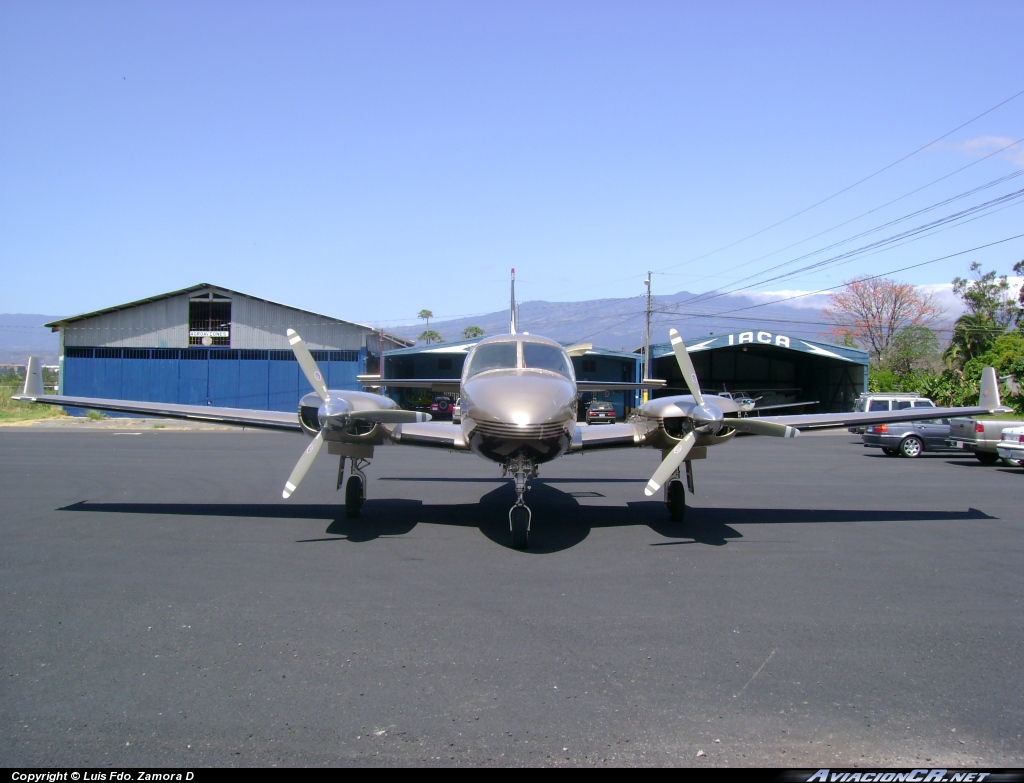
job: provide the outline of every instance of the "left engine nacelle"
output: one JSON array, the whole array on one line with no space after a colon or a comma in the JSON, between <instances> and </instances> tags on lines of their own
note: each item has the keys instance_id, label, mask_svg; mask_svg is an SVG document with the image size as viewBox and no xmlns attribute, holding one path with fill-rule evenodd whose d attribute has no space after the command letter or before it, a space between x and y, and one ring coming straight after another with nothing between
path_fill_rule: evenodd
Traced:
<instances>
[{"instance_id":1,"label":"left engine nacelle","mask_svg":"<svg viewBox=\"0 0 1024 783\"><path fill-rule=\"evenodd\" d=\"M300 400L298 408L298 416L300 425L305 433L311 436L316 436L320 431L321 427L319 419L319 411L322 404L322 400L317 393L311 393L306 395Z\"/></svg>"}]
</instances>

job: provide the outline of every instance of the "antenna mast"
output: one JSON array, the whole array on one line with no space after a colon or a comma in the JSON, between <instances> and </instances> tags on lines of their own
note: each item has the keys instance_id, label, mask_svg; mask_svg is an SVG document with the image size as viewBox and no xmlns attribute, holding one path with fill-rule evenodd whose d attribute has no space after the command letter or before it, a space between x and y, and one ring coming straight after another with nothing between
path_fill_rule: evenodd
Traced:
<instances>
[{"instance_id":1,"label":"antenna mast","mask_svg":"<svg viewBox=\"0 0 1024 783\"><path fill-rule=\"evenodd\" d=\"M510 315L510 335L517 335L517 309L515 295L515 269L511 268L511 292Z\"/></svg>"}]
</instances>

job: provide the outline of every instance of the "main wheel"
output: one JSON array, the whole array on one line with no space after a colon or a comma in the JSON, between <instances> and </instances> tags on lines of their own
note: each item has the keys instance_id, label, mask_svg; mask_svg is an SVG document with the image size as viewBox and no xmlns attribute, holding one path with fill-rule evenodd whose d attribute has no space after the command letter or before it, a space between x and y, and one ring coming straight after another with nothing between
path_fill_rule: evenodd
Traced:
<instances>
[{"instance_id":1,"label":"main wheel","mask_svg":"<svg viewBox=\"0 0 1024 783\"><path fill-rule=\"evenodd\" d=\"M363 483L360 477L353 475L347 480L345 494L345 504L346 516L349 518L357 518L360 516L361 508L365 499L363 493Z\"/></svg>"},{"instance_id":2,"label":"main wheel","mask_svg":"<svg viewBox=\"0 0 1024 783\"><path fill-rule=\"evenodd\" d=\"M910 458L915 458L920 456L923 451L923 444L921 440L913 435L904 439L901 443L899 449L902 456Z\"/></svg>"},{"instance_id":3,"label":"main wheel","mask_svg":"<svg viewBox=\"0 0 1024 783\"><path fill-rule=\"evenodd\" d=\"M994 465L999 459L998 455L990 452L976 451L975 456L983 465Z\"/></svg>"},{"instance_id":4,"label":"main wheel","mask_svg":"<svg viewBox=\"0 0 1024 783\"><path fill-rule=\"evenodd\" d=\"M531 512L526 506L514 506L510 512L511 541L513 549L524 550L528 547L528 538Z\"/></svg>"},{"instance_id":5,"label":"main wheel","mask_svg":"<svg viewBox=\"0 0 1024 783\"><path fill-rule=\"evenodd\" d=\"M667 503L671 520L674 522L682 522L685 516L686 508L685 487L681 481L676 480L669 483L668 490L668 498Z\"/></svg>"},{"instance_id":6,"label":"main wheel","mask_svg":"<svg viewBox=\"0 0 1024 783\"><path fill-rule=\"evenodd\" d=\"M883 447L882 450L885 455L892 457L898 456L899 452L898 449L887 447Z\"/></svg>"}]
</instances>

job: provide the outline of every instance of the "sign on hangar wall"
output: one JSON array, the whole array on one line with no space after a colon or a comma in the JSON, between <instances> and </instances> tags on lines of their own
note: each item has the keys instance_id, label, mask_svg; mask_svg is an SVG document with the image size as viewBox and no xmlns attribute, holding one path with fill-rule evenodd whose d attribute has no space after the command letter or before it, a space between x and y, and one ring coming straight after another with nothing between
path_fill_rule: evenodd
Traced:
<instances>
[{"instance_id":1,"label":"sign on hangar wall","mask_svg":"<svg viewBox=\"0 0 1024 783\"><path fill-rule=\"evenodd\" d=\"M712 337L708 339L692 338L685 340L689 353L702 351L750 345L783 348L821 357L859 364L868 364L868 352L853 348L818 342L762 330L750 330ZM672 353L670 347L667 353Z\"/></svg>"}]
</instances>

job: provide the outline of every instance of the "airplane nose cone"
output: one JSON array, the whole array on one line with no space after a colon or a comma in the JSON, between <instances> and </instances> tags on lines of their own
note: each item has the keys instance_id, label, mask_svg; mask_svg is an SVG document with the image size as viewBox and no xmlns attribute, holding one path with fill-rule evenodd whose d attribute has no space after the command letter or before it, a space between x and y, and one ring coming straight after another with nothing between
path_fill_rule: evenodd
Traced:
<instances>
[{"instance_id":1,"label":"airplane nose cone","mask_svg":"<svg viewBox=\"0 0 1024 783\"><path fill-rule=\"evenodd\" d=\"M464 389L464 399L468 399L470 417L478 421L486 421L525 426L559 422L572 417L576 394L570 381L532 375L517 375L475 379L467 382Z\"/></svg>"}]
</instances>

